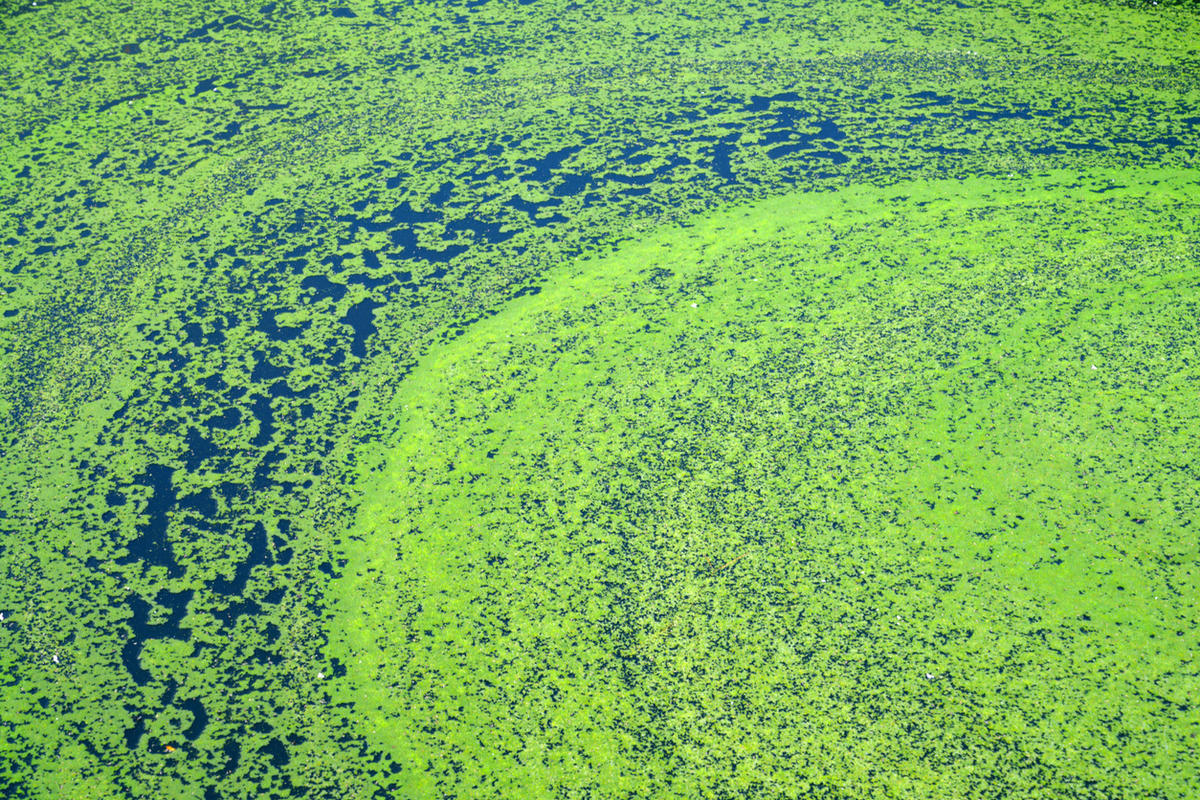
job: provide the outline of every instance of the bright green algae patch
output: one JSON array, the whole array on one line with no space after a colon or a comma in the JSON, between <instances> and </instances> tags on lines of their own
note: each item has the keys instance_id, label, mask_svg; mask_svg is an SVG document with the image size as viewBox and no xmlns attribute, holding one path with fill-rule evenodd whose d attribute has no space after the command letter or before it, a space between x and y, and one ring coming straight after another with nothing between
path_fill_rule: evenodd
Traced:
<instances>
[{"instance_id":1,"label":"bright green algae patch","mask_svg":"<svg viewBox=\"0 0 1200 800\"><path fill-rule=\"evenodd\" d=\"M921 183L780 198L649 233L607 258L564 264L542 289L429 354L388 407L398 422L362 508L335 623L351 682L345 689L370 737L409 773L405 796L753 796L938 797L1188 796L1195 792L1197 543L1187 532L1199 509L1189 456L1200 414L1187 400L1200 376L1194 331L1200 292L1194 261L1196 176L1122 175L1126 188L1096 195L1103 184L1060 174L1018 180Z\"/></svg>"},{"instance_id":2,"label":"bright green algae patch","mask_svg":"<svg viewBox=\"0 0 1200 800\"><path fill-rule=\"evenodd\" d=\"M1196 252L1194 164L1200 145L1200 15L1190 2L1012 3L929 0L662 4L564 0L376 3L62 1L0 7L0 674L0 796L18 798L528 796L553 783L546 764L568 771L560 793L778 795L805 779L816 796L865 796L894 778L898 794L1115 796L1181 798L1197 794L1192 661L1170 647L1195 642L1195 611L1175 604L1193 588L1195 307ZM365 569L400 571L392 594L361 585ZM451 638L474 647L452 659L514 660L449 670ZM401 472L407 447L418 480L405 498L391 494ZM424 392L450 414L413 416L411 397ZM1094 659L1065 670L1083 641L1096 641ZM962 663L971 646L1003 673ZM507 427L482 423L512 398ZM829 680L767 684L820 669ZM468 392L460 376L497 364ZM957 223L944 201L958 196L967 209ZM700 230L719 239L697 259ZM996 710L967 731L973 708ZM507 330L531 345L508 353Z\"/></svg>"}]
</instances>

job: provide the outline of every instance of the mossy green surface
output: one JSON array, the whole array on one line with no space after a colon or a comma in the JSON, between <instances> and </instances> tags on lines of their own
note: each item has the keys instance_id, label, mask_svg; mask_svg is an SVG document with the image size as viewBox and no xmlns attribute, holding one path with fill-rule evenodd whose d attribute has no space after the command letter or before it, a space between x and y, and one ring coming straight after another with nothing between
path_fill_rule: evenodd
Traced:
<instances>
[{"instance_id":1,"label":"mossy green surface","mask_svg":"<svg viewBox=\"0 0 1200 800\"><path fill-rule=\"evenodd\" d=\"M68 0L0 5L0 531L0 793L16 798L487 797L966 797L1188 798L1200 794L1197 693L1197 401L1200 283L1200 17L1191 3L693 3L123 4Z\"/></svg>"},{"instance_id":2,"label":"mossy green surface","mask_svg":"<svg viewBox=\"0 0 1200 800\"><path fill-rule=\"evenodd\" d=\"M524 298L426 358L389 405L399 427L365 502L338 625L351 678L345 698L361 708L369 736L413 774L429 773L461 791L546 796L928 796L1186 796L1194 790L1196 549L1185 533L1198 508L1186 456L1200 419L1170 398L1197 378L1194 345L1172 346L1195 318L1194 207L1177 201L1196 194L1195 177L1138 176L1104 201L1072 197L1073 175L999 181L933 182L823 195L790 195L649 236L612 256L555 271L538 297ZM438 796L434 780L408 785L413 796Z\"/></svg>"}]
</instances>

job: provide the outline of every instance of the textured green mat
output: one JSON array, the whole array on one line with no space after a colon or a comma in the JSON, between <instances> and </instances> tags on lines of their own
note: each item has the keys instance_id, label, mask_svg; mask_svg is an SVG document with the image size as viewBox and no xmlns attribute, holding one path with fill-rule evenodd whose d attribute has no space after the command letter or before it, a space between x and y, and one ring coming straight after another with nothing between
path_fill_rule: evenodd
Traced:
<instances>
[{"instance_id":1,"label":"textured green mat","mask_svg":"<svg viewBox=\"0 0 1200 800\"><path fill-rule=\"evenodd\" d=\"M789 195L650 236L612 256L551 273L547 287L428 356L387 408L401 422L366 500L336 628L344 633L352 699L369 722L369 738L418 773L432 752L446 754L440 777L473 792L550 796L566 789L641 796L798 796L815 789L852 796L1067 796L1101 785L1110 796L1185 796L1194 785L1193 632L1198 596L1195 543L1180 536L1198 511L1184 452L1200 427L1197 409L1176 403L1199 373L1174 349L1198 313L1189 241L1195 234L1195 179L1145 182L1096 201L1058 176L997 182L934 182L823 195Z\"/></svg>"},{"instance_id":2,"label":"textured green mat","mask_svg":"<svg viewBox=\"0 0 1200 800\"><path fill-rule=\"evenodd\" d=\"M1200 344L1200 16L1192 3L685 3L137 4L0 2L0 795L17 798L719 797L1190 798L1200 794L1197 546Z\"/></svg>"}]
</instances>

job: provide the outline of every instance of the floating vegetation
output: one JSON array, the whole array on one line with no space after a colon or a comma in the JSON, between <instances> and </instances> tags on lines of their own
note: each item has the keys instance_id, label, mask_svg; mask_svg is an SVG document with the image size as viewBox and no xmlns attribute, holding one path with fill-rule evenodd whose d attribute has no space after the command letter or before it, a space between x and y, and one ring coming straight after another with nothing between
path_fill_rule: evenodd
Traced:
<instances>
[{"instance_id":1,"label":"floating vegetation","mask_svg":"<svg viewBox=\"0 0 1200 800\"><path fill-rule=\"evenodd\" d=\"M1 162L0 443L0 789L9 798L496 797L1194 797L1200 790L1197 756L1197 418L1200 186L1200 16L1184 3L999 4L877 3L645 6L615 3L141 4L68 1L0 4Z\"/></svg>"}]
</instances>

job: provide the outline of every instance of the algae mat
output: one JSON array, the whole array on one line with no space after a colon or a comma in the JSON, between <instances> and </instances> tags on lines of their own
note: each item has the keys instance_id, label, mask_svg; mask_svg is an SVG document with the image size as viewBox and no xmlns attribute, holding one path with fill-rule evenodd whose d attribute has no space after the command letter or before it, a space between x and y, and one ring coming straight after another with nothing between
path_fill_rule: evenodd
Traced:
<instances>
[{"instance_id":1,"label":"algae mat","mask_svg":"<svg viewBox=\"0 0 1200 800\"><path fill-rule=\"evenodd\" d=\"M1177 402L1196 379L1194 328L1197 309L1193 211L1169 211L1200 184L1158 180L1114 193L1106 203L1071 195L1060 180L928 183L823 196L792 195L655 235L611 257L554 272L540 296L523 299L425 359L389 406L401 429L372 483L350 557L340 618L352 699L368 722L368 736L415 774L438 752L443 763L409 788L414 796L437 796L437 778L476 794L667 796L1185 796L1194 791L1196 543L1184 533L1199 510L1187 452L1200 426L1200 410ZM1184 236L1139 235L1164 223Z\"/></svg>"},{"instance_id":2,"label":"algae mat","mask_svg":"<svg viewBox=\"0 0 1200 800\"><path fill-rule=\"evenodd\" d=\"M493 797L1190 797L1198 794L1196 489L1200 18L1191 3L686 3L116 3L0 3L0 452L0 792L12 798Z\"/></svg>"}]
</instances>

